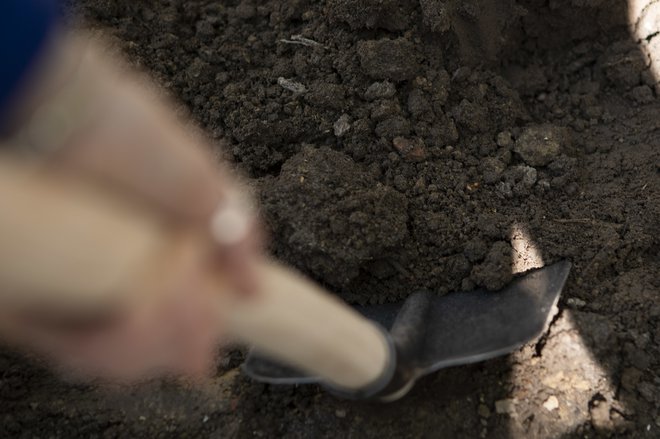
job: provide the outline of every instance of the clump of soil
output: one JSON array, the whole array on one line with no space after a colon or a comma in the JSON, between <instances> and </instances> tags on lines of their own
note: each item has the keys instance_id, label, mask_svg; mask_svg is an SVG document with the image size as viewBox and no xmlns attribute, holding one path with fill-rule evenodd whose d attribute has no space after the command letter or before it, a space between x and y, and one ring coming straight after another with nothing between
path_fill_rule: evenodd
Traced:
<instances>
[{"instance_id":1,"label":"clump of soil","mask_svg":"<svg viewBox=\"0 0 660 439\"><path fill-rule=\"evenodd\" d=\"M334 285L344 286L357 276L359 268L364 264L399 246L407 236L407 200L401 193L381 184L364 168L355 163L349 156L325 147L317 148L306 147L283 164L278 178L264 181L262 192L265 210L271 212L274 238L281 243L279 255L291 263Z\"/></svg>"},{"instance_id":2,"label":"clump of soil","mask_svg":"<svg viewBox=\"0 0 660 439\"><path fill-rule=\"evenodd\" d=\"M360 41L357 45L357 52L363 72L370 77L376 79L387 79L399 82L414 78L419 71L420 67L416 54L416 48L411 42L403 38L393 40L387 39Z\"/></svg>"}]
</instances>

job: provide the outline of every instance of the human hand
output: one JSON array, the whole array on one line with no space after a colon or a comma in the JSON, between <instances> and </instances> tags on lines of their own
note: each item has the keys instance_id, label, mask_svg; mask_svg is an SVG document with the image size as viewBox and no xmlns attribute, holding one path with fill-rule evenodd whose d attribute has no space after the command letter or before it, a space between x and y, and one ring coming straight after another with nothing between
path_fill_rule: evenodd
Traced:
<instances>
[{"instance_id":1,"label":"human hand","mask_svg":"<svg viewBox=\"0 0 660 439\"><path fill-rule=\"evenodd\" d=\"M91 313L68 312L77 309L79 304L63 304L49 300L43 301L47 306L34 305L31 300L15 301L7 300L0 310L0 333L6 342L31 356L44 359L63 376L77 380L99 380L106 383L130 383L154 377L164 376L202 378L212 370L222 336L222 322L218 320L218 291L213 284L206 282L209 262L191 240L178 245L166 264L159 263L163 271L154 274L159 278L136 283L133 289L116 293L131 297L102 309L93 308Z\"/></svg>"},{"instance_id":2,"label":"human hand","mask_svg":"<svg viewBox=\"0 0 660 439\"><path fill-rule=\"evenodd\" d=\"M119 194L137 204L151 208L176 229L196 230L215 243L211 253L188 250L177 265L161 275L160 293L148 295L150 299L135 301L99 321L92 321L72 328L58 323L53 325L47 309L29 309L16 314L6 307L0 318L3 322L0 328L13 342L47 356L62 367L82 375L124 380L140 379L155 373L198 375L210 365L216 353L220 325L213 310L217 293L203 281L210 271L221 271L231 290L249 294L255 287L250 267L259 254L259 235L255 217L245 195L226 171L216 164L209 147L175 117L166 102L155 95L150 84L133 72L118 67L112 59L99 55L99 49L80 46L78 42L65 40L63 49L68 56L54 57L56 75L61 81L37 88L38 96L30 95L20 112L26 115L18 140L31 149L50 151L41 166L45 172L79 178L82 184L94 184ZM56 123L63 114L70 124ZM71 276L82 276L86 273L71 273ZM130 291L139 296L143 291Z\"/></svg>"}]
</instances>

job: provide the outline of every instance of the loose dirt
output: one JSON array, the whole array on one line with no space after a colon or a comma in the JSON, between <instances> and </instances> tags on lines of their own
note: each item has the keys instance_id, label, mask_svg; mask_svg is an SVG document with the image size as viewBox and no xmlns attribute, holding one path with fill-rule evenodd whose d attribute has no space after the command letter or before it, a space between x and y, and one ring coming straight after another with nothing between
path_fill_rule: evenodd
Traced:
<instances>
[{"instance_id":1,"label":"loose dirt","mask_svg":"<svg viewBox=\"0 0 660 439\"><path fill-rule=\"evenodd\" d=\"M114 38L133 63L148 70L165 89L219 145L256 188L272 241L270 251L349 301L361 303L397 300L423 288L440 294L479 287L496 290L511 280L511 234L520 228L534 240L546 263L568 258L575 265L549 334L509 358L441 372L425 380L408 398L389 406L336 402L314 387L280 388L252 383L234 373L242 354L232 353L209 389L202 391L159 383L111 397L88 387L67 385L8 353L3 359L0 387L0 429L7 436L41 436L274 437L578 437L589 436L652 437L660 435L660 237L660 105L655 97L660 88L638 43L629 37L625 2L604 0L502 1L289 0L285 1L151 1L138 3L82 0L68 6L72 16Z\"/></svg>"}]
</instances>

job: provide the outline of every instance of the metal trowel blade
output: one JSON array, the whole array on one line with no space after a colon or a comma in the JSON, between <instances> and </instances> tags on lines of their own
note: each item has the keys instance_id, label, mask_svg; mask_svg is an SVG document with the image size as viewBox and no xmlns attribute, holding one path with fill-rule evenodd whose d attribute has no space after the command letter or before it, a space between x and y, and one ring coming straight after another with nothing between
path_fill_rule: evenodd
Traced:
<instances>
[{"instance_id":1,"label":"metal trowel blade","mask_svg":"<svg viewBox=\"0 0 660 439\"><path fill-rule=\"evenodd\" d=\"M478 290L439 296L426 292L415 293L403 302L359 307L355 308L366 317L389 330L402 360L406 362L414 377L419 377L442 368L481 361L510 353L543 333L550 319L571 267L570 262L562 261L546 267L530 271L517 278L508 287L496 292ZM307 375L295 369L268 359L257 352L251 351L243 367L244 371L255 380L276 384L302 384L321 382L320 378Z\"/></svg>"}]
</instances>

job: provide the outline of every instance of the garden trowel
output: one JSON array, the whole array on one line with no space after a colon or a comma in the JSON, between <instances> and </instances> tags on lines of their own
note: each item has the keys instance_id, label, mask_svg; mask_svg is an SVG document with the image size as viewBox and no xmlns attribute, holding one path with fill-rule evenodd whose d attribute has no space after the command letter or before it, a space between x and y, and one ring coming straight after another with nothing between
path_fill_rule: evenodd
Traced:
<instances>
[{"instance_id":1,"label":"garden trowel","mask_svg":"<svg viewBox=\"0 0 660 439\"><path fill-rule=\"evenodd\" d=\"M482 290L455 293L441 296L428 292L417 292L403 302L360 307L356 308L360 314L384 330L393 352L391 366L383 380L370 389L350 390L336 388L317 375L311 375L273 360L253 349L242 369L255 380L276 384L293 384L322 383L335 393L351 398L379 397L383 399L395 399L406 393L418 378L446 367L477 362L510 353L541 334L550 318L570 270L570 262L559 262L546 267L527 272L501 291L493 292Z\"/></svg>"}]
</instances>

